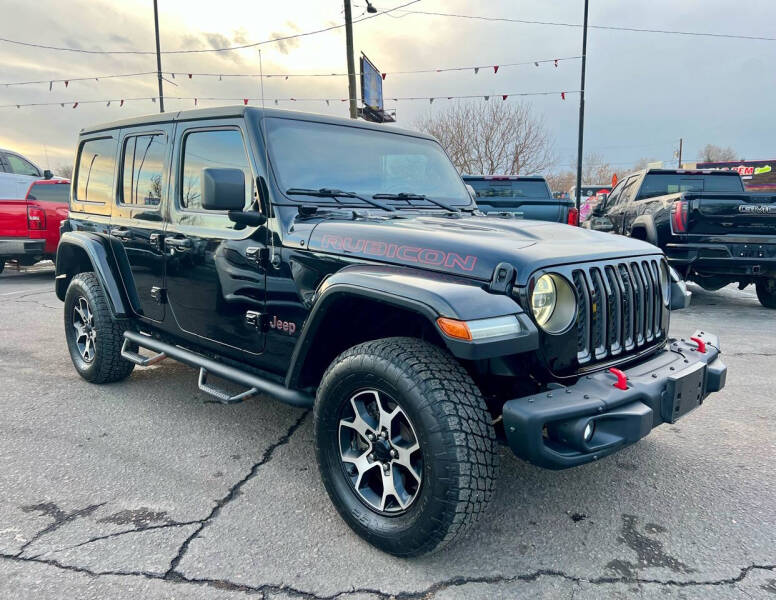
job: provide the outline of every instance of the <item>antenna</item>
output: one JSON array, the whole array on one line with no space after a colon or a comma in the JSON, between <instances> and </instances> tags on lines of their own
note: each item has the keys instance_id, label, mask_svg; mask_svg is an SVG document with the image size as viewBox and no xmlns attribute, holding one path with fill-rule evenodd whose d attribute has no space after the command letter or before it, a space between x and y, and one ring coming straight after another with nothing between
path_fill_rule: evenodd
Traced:
<instances>
[{"instance_id":1,"label":"antenna","mask_svg":"<svg viewBox=\"0 0 776 600\"><path fill-rule=\"evenodd\" d=\"M264 89L263 80L264 80L263 73L262 53L260 48L258 49L259 59L259 76L260 90L262 113L260 122L261 126L262 141L264 149L264 156L265 160L264 167L267 181L264 184L264 188L261 187L263 178L260 176L258 183L260 187L259 192L260 197L264 195L264 190L269 191L268 183L270 166L269 167L268 145L268 141L266 133L266 122ZM273 264L275 259L274 236L270 232L269 236L270 252L270 264ZM266 209L270 214L271 208L269 198L267 193L266 202ZM267 214L267 219L272 215Z\"/></svg>"}]
</instances>

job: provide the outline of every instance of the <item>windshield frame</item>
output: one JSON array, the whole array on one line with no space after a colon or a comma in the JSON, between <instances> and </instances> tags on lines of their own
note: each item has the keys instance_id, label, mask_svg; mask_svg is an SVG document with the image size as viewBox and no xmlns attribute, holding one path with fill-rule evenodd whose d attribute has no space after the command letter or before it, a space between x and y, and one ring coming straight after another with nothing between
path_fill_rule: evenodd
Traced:
<instances>
[{"instance_id":1,"label":"windshield frame","mask_svg":"<svg viewBox=\"0 0 776 600\"><path fill-rule=\"evenodd\" d=\"M325 196L307 196L301 195L290 197L286 192L286 188L290 189L299 187L283 180L280 173L279 160L271 141L271 128L275 122L283 121L300 122L312 127L321 126L338 127L359 130L367 135L392 135L408 140L415 140L421 144L430 144L440 153L449 166L451 172L460 184L461 196L457 198L435 194L431 197L442 200L461 210L472 209L476 206L465 184L446 151L435 138L402 130L382 129L355 124L334 122L323 119L268 115L263 117L259 123L266 153L267 166L277 195L273 195L272 204L283 206L315 205L328 208L333 207L363 208L367 210L376 210L377 208L366 203L360 204L358 199L343 198L339 200ZM413 200L391 205L397 211L409 209L414 211L423 210L437 211L446 210L429 200L417 200L418 204ZM386 190L375 190L341 189L345 193L371 197L376 194L386 193ZM402 193L427 195L416 189L402 189ZM414 187L408 184L407 188Z\"/></svg>"}]
</instances>

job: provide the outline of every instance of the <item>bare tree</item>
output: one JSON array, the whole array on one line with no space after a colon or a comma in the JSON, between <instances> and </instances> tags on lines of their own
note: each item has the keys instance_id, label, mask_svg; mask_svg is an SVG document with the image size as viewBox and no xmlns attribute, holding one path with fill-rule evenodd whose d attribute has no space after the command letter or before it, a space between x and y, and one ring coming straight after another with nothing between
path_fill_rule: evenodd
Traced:
<instances>
[{"instance_id":1,"label":"bare tree","mask_svg":"<svg viewBox=\"0 0 776 600\"><path fill-rule=\"evenodd\" d=\"M54 168L53 173L58 176L69 179L72 178L73 168L72 164L63 164Z\"/></svg>"},{"instance_id":2,"label":"bare tree","mask_svg":"<svg viewBox=\"0 0 776 600\"><path fill-rule=\"evenodd\" d=\"M648 164L658 162L657 159L645 157L641 157L634 165L633 170L636 171L648 168Z\"/></svg>"},{"instance_id":3,"label":"bare tree","mask_svg":"<svg viewBox=\"0 0 776 600\"><path fill-rule=\"evenodd\" d=\"M576 173L570 170L569 170L548 174L546 178L550 187L553 192L569 192L572 187L575 186L576 180Z\"/></svg>"},{"instance_id":4,"label":"bare tree","mask_svg":"<svg viewBox=\"0 0 776 600\"><path fill-rule=\"evenodd\" d=\"M428 113L415 124L418 129L434 136L441 142L460 172L476 174L534 174L546 170L553 161L553 151L550 139L542 118L534 114L531 105L522 102L510 103L494 98L486 102L458 102L450 105L443 110Z\"/></svg>"},{"instance_id":5,"label":"bare tree","mask_svg":"<svg viewBox=\"0 0 776 600\"><path fill-rule=\"evenodd\" d=\"M614 171L612 165L605 160L602 155L594 153L585 156L583 163L582 176L582 185L605 184L610 182Z\"/></svg>"},{"instance_id":6,"label":"bare tree","mask_svg":"<svg viewBox=\"0 0 776 600\"><path fill-rule=\"evenodd\" d=\"M698 157L700 162L721 162L734 161L738 160L738 156L735 150L731 146L723 147L725 148L712 144L707 144L699 153Z\"/></svg>"}]
</instances>

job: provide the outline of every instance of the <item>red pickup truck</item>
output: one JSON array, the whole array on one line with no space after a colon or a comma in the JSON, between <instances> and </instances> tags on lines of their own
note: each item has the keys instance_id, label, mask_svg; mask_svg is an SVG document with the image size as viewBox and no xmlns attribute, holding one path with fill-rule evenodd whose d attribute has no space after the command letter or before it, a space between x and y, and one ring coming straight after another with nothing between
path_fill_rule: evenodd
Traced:
<instances>
[{"instance_id":1,"label":"red pickup truck","mask_svg":"<svg viewBox=\"0 0 776 600\"><path fill-rule=\"evenodd\" d=\"M55 257L59 239L60 222L67 217L69 206L70 180L60 178L34 181L30 186L24 199L0 199L0 272L2 272L5 262L11 260L18 260L21 265L28 266L42 260Z\"/></svg>"}]
</instances>

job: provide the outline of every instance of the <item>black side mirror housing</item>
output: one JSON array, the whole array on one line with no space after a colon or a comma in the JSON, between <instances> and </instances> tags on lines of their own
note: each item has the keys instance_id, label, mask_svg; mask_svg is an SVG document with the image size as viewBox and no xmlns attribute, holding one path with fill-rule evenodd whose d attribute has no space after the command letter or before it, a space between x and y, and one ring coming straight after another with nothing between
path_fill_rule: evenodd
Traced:
<instances>
[{"instance_id":1,"label":"black side mirror housing","mask_svg":"<svg viewBox=\"0 0 776 600\"><path fill-rule=\"evenodd\" d=\"M47 169L43 171L43 178L47 180L49 180L53 178L53 174L51 170Z\"/></svg>"},{"instance_id":2,"label":"black side mirror housing","mask_svg":"<svg viewBox=\"0 0 776 600\"><path fill-rule=\"evenodd\" d=\"M241 169L227 168L203 168L201 174L202 206L205 210L226 211L241 211L245 205L245 175Z\"/></svg>"}]
</instances>

